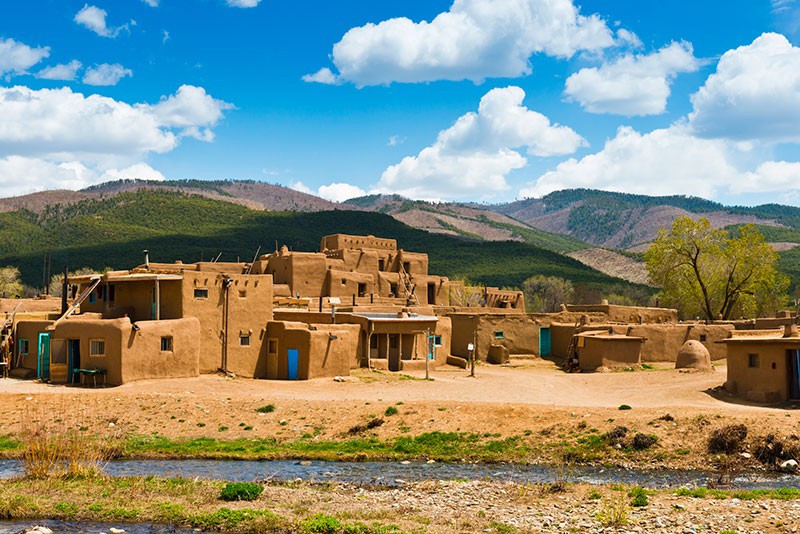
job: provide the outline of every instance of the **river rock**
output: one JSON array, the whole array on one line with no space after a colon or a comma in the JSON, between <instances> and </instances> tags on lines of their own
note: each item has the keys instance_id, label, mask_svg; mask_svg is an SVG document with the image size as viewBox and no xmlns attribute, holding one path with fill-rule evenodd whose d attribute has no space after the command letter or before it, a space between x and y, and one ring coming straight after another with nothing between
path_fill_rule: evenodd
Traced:
<instances>
[{"instance_id":1,"label":"river rock","mask_svg":"<svg viewBox=\"0 0 800 534\"><path fill-rule=\"evenodd\" d=\"M37 525L25 531L25 534L53 534L53 532L50 528L41 525Z\"/></svg>"},{"instance_id":2,"label":"river rock","mask_svg":"<svg viewBox=\"0 0 800 534\"><path fill-rule=\"evenodd\" d=\"M793 473L797 472L798 468L798 462L793 459L782 462L779 466L780 471L786 473Z\"/></svg>"}]
</instances>

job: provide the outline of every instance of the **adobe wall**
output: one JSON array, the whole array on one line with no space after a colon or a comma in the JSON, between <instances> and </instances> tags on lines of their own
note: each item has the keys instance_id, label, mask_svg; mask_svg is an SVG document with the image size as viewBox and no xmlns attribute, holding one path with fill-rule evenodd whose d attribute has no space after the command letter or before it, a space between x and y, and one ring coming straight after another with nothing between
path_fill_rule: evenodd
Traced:
<instances>
[{"instance_id":1,"label":"adobe wall","mask_svg":"<svg viewBox=\"0 0 800 534\"><path fill-rule=\"evenodd\" d=\"M127 344L132 331L130 320L126 318L117 319L87 318L76 316L63 321L57 325L51 336L51 342L56 339L80 339L80 367L84 369L106 369L106 383L112 385L119 385L123 383L122 366L123 333ZM90 340L104 340L105 348L105 354L101 356L91 356L90 351Z\"/></svg>"},{"instance_id":2,"label":"adobe wall","mask_svg":"<svg viewBox=\"0 0 800 534\"><path fill-rule=\"evenodd\" d=\"M28 354L19 356L20 367L35 370L37 369L38 356L38 337L39 333L48 333L47 327L55 322L51 320L21 320L16 323L16 330L14 338L15 347L14 352L15 356L19 354L19 341L22 339L28 339ZM16 363L17 358L13 359Z\"/></svg>"},{"instance_id":3,"label":"adobe wall","mask_svg":"<svg viewBox=\"0 0 800 534\"><path fill-rule=\"evenodd\" d=\"M538 354L538 344L539 336L538 325L534 319L524 314L465 314L456 313L448 315L452 322L452 338L451 353L462 358L469 358L468 344L475 342L476 354L477 359L483 361L487 360L489 348L493 344L506 347L510 354Z\"/></svg>"},{"instance_id":4,"label":"adobe wall","mask_svg":"<svg viewBox=\"0 0 800 534\"><path fill-rule=\"evenodd\" d=\"M297 349L299 354L298 369L298 379L303 380L312 378L348 375L353 361L357 358L360 328L356 325L341 324L321 326L312 331L307 324L283 321L272 321L267 324L267 338L272 341L276 350L267 354L266 379L286 379L288 375L288 349Z\"/></svg>"},{"instance_id":5,"label":"adobe wall","mask_svg":"<svg viewBox=\"0 0 800 534\"><path fill-rule=\"evenodd\" d=\"M563 323L553 322L549 325L551 340L551 356L567 359L569 348L572 340L572 336L576 333L575 323Z\"/></svg>"},{"instance_id":6,"label":"adobe wall","mask_svg":"<svg viewBox=\"0 0 800 534\"><path fill-rule=\"evenodd\" d=\"M123 342L121 359L122 367L122 383L145 379L194 377L199 375L200 339L200 322L195 318L178 319L157 321L146 321L137 324L139 331L135 333L128 324L122 324L122 338ZM161 351L161 337L172 337L172 351Z\"/></svg>"},{"instance_id":7,"label":"adobe wall","mask_svg":"<svg viewBox=\"0 0 800 534\"><path fill-rule=\"evenodd\" d=\"M399 270L401 265L402 265L406 272L413 277L428 275L428 267L429 263L427 254L423 253L408 252L403 250L399 250L396 259L396 265L395 270Z\"/></svg>"},{"instance_id":8,"label":"adobe wall","mask_svg":"<svg viewBox=\"0 0 800 534\"><path fill-rule=\"evenodd\" d=\"M227 370L241 376L254 377L264 373L265 360L264 333L267 321L272 320L272 278L264 275L230 275L232 282L229 288L228 303L228 319ZM223 330L225 295L223 288L224 275L215 273L185 272L183 287L183 308L185 316L198 318L200 325L200 340L201 346L200 373L214 373L222 366ZM194 297L194 288L208 289L208 299ZM249 345L244 345L241 339L242 335L249 335Z\"/></svg>"},{"instance_id":9,"label":"adobe wall","mask_svg":"<svg viewBox=\"0 0 800 534\"><path fill-rule=\"evenodd\" d=\"M153 320L152 311L152 292L155 286L155 280L120 282L113 282L109 285L114 285L114 301L100 307L100 311L113 314L115 308L125 309L133 322ZM160 319L176 319L182 316L181 280L159 280ZM91 308L81 304L81 312L89 312Z\"/></svg>"},{"instance_id":10,"label":"adobe wall","mask_svg":"<svg viewBox=\"0 0 800 534\"><path fill-rule=\"evenodd\" d=\"M435 354L435 360L437 365L443 365L447 363L447 357L452 354L451 352L452 340L452 331L453 331L451 319L450 317L439 317L434 334L440 336L442 340L442 346L436 347Z\"/></svg>"},{"instance_id":11,"label":"adobe wall","mask_svg":"<svg viewBox=\"0 0 800 534\"><path fill-rule=\"evenodd\" d=\"M360 296L365 296L375 292L373 276L361 273L342 271L328 270L325 285L325 293L331 297L340 297L344 303L347 299L351 300L353 295ZM364 288L363 292L359 292L359 284L363 284Z\"/></svg>"},{"instance_id":12,"label":"adobe wall","mask_svg":"<svg viewBox=\"0 0 800 534\"><path fill-rule=\"evenodd\" d=\"M299 293L301 297L318 297L324 294L325 284L327 273L327 263L325 255L321 253L303 253L288 252L269 255L263 273L272 275L275 283L288 285L293 296ZM254 270L253 274L260 274Z\"/></svg>"},{"instance_id":13,"label":"adobe wall","mask_svg":"<svg viewBox=\"0 0 800 534\"><path fill-rule=\"evenodd\" d=\"M678 320L677 310L673 309L627 306L603 304L597 305L567 305L566 307L569 312L585 313L601 313L606 315L609 321L616 322L622 322L631 324L648 323L676 323Z\"/></svg>"},{"instance_id":14,"label":"adobe wall","mask_svg":"<svg viewBox=\"0 0 800 534\"><path fill-rule=\"evenodd\" d=\"M360 236L344 234L334 234L325 236L321 239L320 250L358 249L359 248L392 251L397 250L397 243L395 239L385 238L381 238L370 235L366 236Z\"/></svg>"},{"instance_id":15,"label":"adobe wall","mask_svg":"<svg viewBox=\"0 0 800 534\"><path fill-rule=\"evenodd\" d=\"M695 340L701 342L708 350L712 360L720 360L725 358L727 353L725 345L717 342L730 337L735 328L731 325L725 324L651 324L647 325L633 325L625 327L614 327L615 332L632 336L646 338L641 351L643 362L674 362L681 347L687 340Z\"/></svg>"},{"instance_id":16,"label":"adobe wall","mask_svg":"<svg viewBox=\"0 0 800 534\"><path fill-rule=\"evenodd\" d=\"M786 350L800 348L797 339L784 343L760 343L755 341L750 343L734 342L725 344L728 349L726 390L741 398L754 402L773 403L787 400L789 396L788 387L788 376ZM749 354L757 354L759 358L759 368L749 368Z\"/></svg>"},{"instance_id":17,"label":"adobe wall","mask_svg":"<svg viewBox=\"0 0 800 534\"><path fill-rule=\"evenodd\" d=\"M580 369L584 371L593 371L601 367L612 369L629 368L641 364L640 350L642 346L641 339L619 336L619 339L611 339L607 337L586 336L580 336L577 349Z\"/></svg>"},{"instance_id":18,"label":"adobe wall","mask_svg":"<svg viewBox=\"0 0 800 534\"><path fill-rule=\"evenodd\" d=\"M19 306L18 313L27 312L61 312L61 298L22 298L18 299L10 298L0 298L0 313L4 313L8 317Z\"/></svg>"}]
</instances>

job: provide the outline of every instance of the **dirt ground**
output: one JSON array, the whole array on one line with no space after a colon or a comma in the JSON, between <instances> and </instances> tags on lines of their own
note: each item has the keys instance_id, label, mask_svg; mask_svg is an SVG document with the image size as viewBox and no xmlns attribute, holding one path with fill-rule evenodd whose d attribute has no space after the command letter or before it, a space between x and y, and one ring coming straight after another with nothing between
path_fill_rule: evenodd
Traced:
<instances>
[{"instance_id":1,"label":"dirt ground","mask_svg":"<svg viewBox=\"0 0 800 534\"><path fill-rule=\"evenodd\" d=\"M117 387L87 388L49 385L12 379L0 380L0 435L17 434L30 419L56 420L92 432L113 428L116 433L141 435L158 434L170 437L210 437L223 440L272 436L282 440L308 439L321 440L345 440L351 427L382 416L386 423L367 434L382 439L434 431L476 433L496 437L525 436L531 443L564 445L587 432L604 433L619 425L658 437L657 450L670 454L644 456L640 461L671 467L702 467L706 464L705 441L710 431L728 423L746 424L752 436L773 433L787 437L800 434L800 414L795 409L762 407L745 404L718 390L727 375L724 365L711 374L682 373L666 368L644 371L583 374L565 374L548 360L515 360L508 366L480 365L473 379L463 368L443 367L431 373L432 380L424 381L424 373L395 373L361 370L339 382L329 378L295 382L255 380L208 375L190 379L141 381ZM257 408L270 404L276 408L270 413L258 413ZM383 412L394 405L398 414L386 418ZM546 456L526 459L531 462L548 461ZM615 459L624 466L630 458ZM633 409L618 410L623 403ZM660 419L669 413L674 420Z\"/></svg>"}]
</instances>

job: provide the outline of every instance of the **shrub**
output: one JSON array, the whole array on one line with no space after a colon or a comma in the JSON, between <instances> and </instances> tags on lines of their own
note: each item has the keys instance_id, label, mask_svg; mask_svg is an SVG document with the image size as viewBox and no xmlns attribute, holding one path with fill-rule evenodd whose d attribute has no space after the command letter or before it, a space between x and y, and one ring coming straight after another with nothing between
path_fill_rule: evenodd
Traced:
<instances>
[{"instance_id":1,"label":"shrub","mask_svg":"<svg viewBox=\"0 0 800 534\"><path fill-rule=\"evenodd\" d=\"M385 416L392 416L397 414L398 413L398 409L394 406L390 406L388 407L387 407L384 413Z\"/></svg>"},{"instance_id":2,"label":"shrub","mask_svg":"<svg viewBox=\"0 0 800 534\"><path fill-rule=\"evenodd\" d=\"M263 406L256 409L257 413L271 413L275 411L276 407L272 404L268 404L268 405Z\"/></svg>"},{"instance_id":3,"label":"shrub","mask_svg":"<svg viewBox=\"0 0 800 534\"><path fill-rule=\"evenodd\" d=\"M629 514L630 510L628 504L622 499L616 499L610 502L606 502L596 516L597 521L604 527L608 528L615 527L621 527L627 525L629 521Z\"/></svg>"},{"instance_id":4,"label":"shrub","mask_svg":"<svg viewBox=\"0 0 800 534\"><path fill-rule=\"evenodd\" d=\"M635 486L629 491L628 496L632 498L631 505L635 507L640 507L647 506L649 503L646 491L643 487Z\"/></svg>"},{"instance_id":5,"label":"shrub","mask_svg":"<svg viewBox=\"0 0 800 534\"><path fill-rule=\"evenodd\" d=\"M632 443L632 447L637 450L644 450L649 448L654 445L657 441L658 437L651 435L646 435L641 433L637 433L634 437Z\"/></svg>"},{"instance_id":6,"label":"shrub","mask_svg":"<svg viewBox=\"0 0 800 534\"><path fill-rule=\"evenodd\" d=\"M627 427L623 426L616 426L610 431L606 434L606 440L610 443L615 444L620 442L626 436L629 431Z\"/></svg>"},{"instance_id":7,"label":"shrub","mask_svg":"<svg viewBox=\"0 0 800 534\"><path fill-rule=\"evenodd\" d=\"M708 440L707 447L708 452L714 454L722 453L729 454L737 452L740 448L742 443L747 436L748 430L744 424L737 425L728 425L713 431Z\"/></svg>"},{"instance_id":8,"label":"shrub","mask_svg":"<svg viewBox=\"0 0 800 534\"><path fill-rule=\"evenodd\" d=\"M618 407L619 410L631 410L632 408L631 406L626 404L623 404Z\"/></svg>"},{"instance_id":9,"label":"shrub","mask_svg":"<svg viewBox=\"0 0 800 534\"><path fill-rule=\"evenodd\" d=\"M259 484L247 482L230 482L224 487L219 498L225 501L252 501L257 499L263 491L263 487Z\"/></svg>"},{"instance_id":10,"label":"shrub","mask_svg":"<svg viewBox=\"0 0 800 534\"><path fill-rule=\"evenodd\" d=\"M318 514L306 520L302 526L302 531L311 534L334 534L338 532L342 529L342 525L340 521L331 516L323 514Z\"/></svg>"}]
</instances>

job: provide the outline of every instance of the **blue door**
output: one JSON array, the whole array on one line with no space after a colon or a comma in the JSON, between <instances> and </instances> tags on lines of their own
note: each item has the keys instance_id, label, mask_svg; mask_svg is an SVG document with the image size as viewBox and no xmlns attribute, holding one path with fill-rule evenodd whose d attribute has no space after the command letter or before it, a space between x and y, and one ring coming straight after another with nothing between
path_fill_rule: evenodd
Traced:
<instances>
[{"instance_id":1,"label":"blue door","mask_svg":"<svg viewBox=\"0 0 800 534\"><path fill-rule=\"evenodd\" d=\"M50 333L40 333L38 339L38 352L37 373L37 377L43 379L48 379L50 375Z\"/></svg>"},{"instance_id":2,"label":"blue door","mask_svg":"<svg viewBox=\"0 0 800 534\"><path fill-rule=\"evenodd\" d=\"M298 380L299 356L299 351L296 349L287 349L287 378L290 380Z\"/></svg>"},{"instance_id":3,"label":"blue door","mask_svg":"<svg viewBox=\"0 0 800 534\"><path fill-rule=\"evenodd\" d=\"M550 328L548 327L546 328L540 328L539 333L539 356L541 357L550 356L551 352L551 335Z\"/></svg>"}]
</instances>

